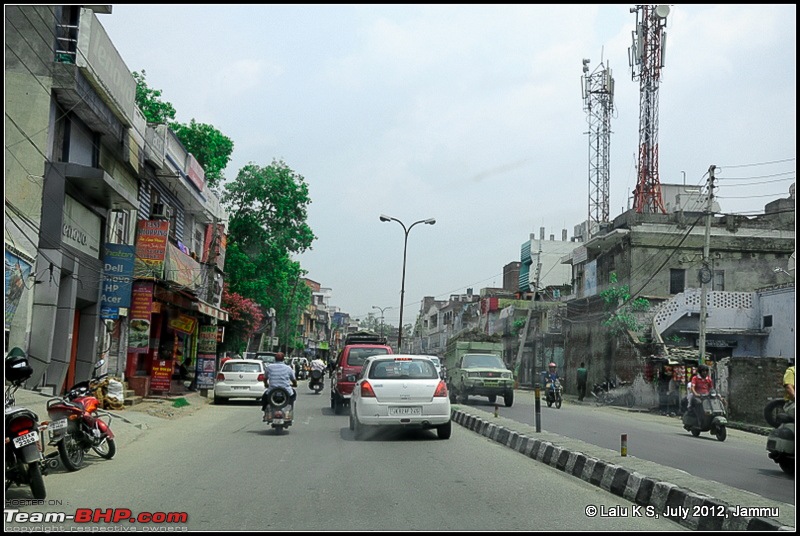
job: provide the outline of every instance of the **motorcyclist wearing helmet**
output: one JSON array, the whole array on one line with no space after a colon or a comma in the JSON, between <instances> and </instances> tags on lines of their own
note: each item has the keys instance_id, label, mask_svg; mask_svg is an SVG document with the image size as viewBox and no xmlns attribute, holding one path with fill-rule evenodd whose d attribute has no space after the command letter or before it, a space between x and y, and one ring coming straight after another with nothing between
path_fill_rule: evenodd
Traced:
<instances>
[{"instance_id":1,"label":"motorcyclist wearing helmet","mask_svg":"<svg viewBox=\"0 0 800 536\"><path fill-rule=\"evenodd\" d=\"M290 394L290 399L294 405L296 397L296 392L293 388L297 386L297 380L293 368L285 363L283 352L278 352L275 357L275 362L266 366L265 383L268 383L268 388L265 392L262 398L262 411L266 411L269 395L272 390L282 387L286 389Z\"/></svg>"},{"instance_id":2,"label":"motorcyclist wearing helmet","mask_svg":"<svg viewBox=\"0 0 800 536\"><path fill-rule=\"evenodd\" d=\"M692 379L690 385L693 396L691 402L697 421L696 426L700 427L704 417L702 406L702 397L709 394L713 387L713 381L709 375L709 369L707 365L701 364L698 368L698 373Z\"/></svg>"},{"instance_id":3,"label":"motorcyclist wearing helmet","mask_svg":"<svg viewBox=\"0 0 800 536\"><path fill-rule=\"evenodd\" d=\"M544 376L544 381L546 390L550 389L552 384L559 381L559 377L557 371L557 366L555 362L550 362L548 366L548 370Z\"/></svg>"}]
</instances>

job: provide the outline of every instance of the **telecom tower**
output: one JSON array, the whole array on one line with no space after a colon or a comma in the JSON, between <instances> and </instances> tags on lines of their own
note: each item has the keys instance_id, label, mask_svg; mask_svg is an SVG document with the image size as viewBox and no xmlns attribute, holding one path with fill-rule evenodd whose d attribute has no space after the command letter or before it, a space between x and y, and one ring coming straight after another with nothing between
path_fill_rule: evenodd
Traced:
<instances>
[{"instance_id":1,"label":"telecom tower","mask_svg":"<svg viewBox=\"0 0 800 536\"><path fill-rule=\"evenodd\" d=\"M639 153L638 158L638 179L634 194L634 208L637 213L666 213L662 199L658 169L658 91L664 60L666 34L664 30L669 9L668 5L639 5L629 11L637 13L636 29L633 33L633 44L629 51L629 60L632 71L632 80L640 79Z\"/></svg>"},{"instance_id":2,"label":"telecom tower","mask_svg":"<svg viewBox=\"0 0 800 536\"><path fill-rule=\"evenodd\" d=\"M603 62L590 73L588 65L591 59L583 59L582 93L589 126L589 181L588 232L589 237L593 236L599 228L599 224L609 222L610 135L610 121L613 110L614 82L610 67L604 66Z\"/></svg>"}]
</instances>

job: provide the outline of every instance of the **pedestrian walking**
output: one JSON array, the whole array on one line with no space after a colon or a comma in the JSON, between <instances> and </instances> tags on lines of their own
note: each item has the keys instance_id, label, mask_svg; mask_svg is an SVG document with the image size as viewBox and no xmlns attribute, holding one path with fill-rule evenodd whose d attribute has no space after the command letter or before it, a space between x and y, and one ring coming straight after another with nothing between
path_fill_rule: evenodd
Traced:
<instances>
[{"instance_id":1,"label":"pedestrian walking","mask_svg":"<svg viewBox=\"0 0 800 536\"><path fill-rule=\"evenodd\" d=\"M579 367L576 372L577 372L577 380L578 400L582 402L585 396L587 388L588 372L584 362L581 362Z\"/></svg>"}]
</instances>

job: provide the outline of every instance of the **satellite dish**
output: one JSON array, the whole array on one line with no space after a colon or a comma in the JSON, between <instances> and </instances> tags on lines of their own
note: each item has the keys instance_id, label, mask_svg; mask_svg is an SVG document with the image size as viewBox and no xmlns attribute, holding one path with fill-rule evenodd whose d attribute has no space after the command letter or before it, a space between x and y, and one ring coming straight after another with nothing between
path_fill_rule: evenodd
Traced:
<instances>
[{"instance_id":1,"label":"satellite dish","mask_svg":"<svg viewBox=\"0 0 800 536\"><path fill-rule=\"evenodd\" d=\"M670 9L668 5L658 5L655 9L655 15L659 18L663 19L667 17L670 11Z\"/></svg>"}]
</instances>

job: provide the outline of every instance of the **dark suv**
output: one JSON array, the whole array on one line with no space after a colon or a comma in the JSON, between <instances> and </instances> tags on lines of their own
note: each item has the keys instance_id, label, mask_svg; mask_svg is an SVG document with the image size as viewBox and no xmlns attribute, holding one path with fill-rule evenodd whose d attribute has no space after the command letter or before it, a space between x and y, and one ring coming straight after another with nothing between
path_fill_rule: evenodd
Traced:
<instances>
[{"instance_id":1,"label":"dark suv","mask_svg":"<svg viewBox=\"0 0 800 536\"><path fill-rule=\"evenodd\" d=\"M386 344L386 338L369 332L357 332L347 336L343 348L338 355L335 368L331 382L331 408L337 415L342 413L344 406L348 406L356 380L363 367L365 360L372 355L385 354L393 354L392 348Z\"/></svg>"}]
</instances>

